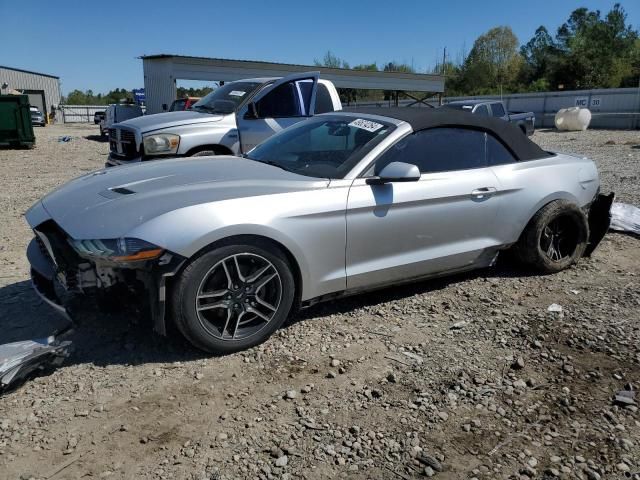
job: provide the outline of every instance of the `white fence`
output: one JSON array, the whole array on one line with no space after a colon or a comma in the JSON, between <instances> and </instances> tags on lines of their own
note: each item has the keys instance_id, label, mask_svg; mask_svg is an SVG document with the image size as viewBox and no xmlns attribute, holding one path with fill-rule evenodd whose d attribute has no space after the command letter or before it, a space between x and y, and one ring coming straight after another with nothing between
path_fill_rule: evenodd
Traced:
<instances>
[{"instance_id":1,"label":"white fence","mask_svg":"<svg viewBox=\"0 0 640 480\"><path fill-rule=\"evenodd\" d=\"M619 89L601 89L572 91L542 92L504 95L490 95L470 97L447 97L443 99L444 103L458 100L481 99L504 100L507 110L512 112L523 111L532 111L536 118L535 128L553 128L555 115L559 109L577 106L590 109L593 117L589 128L616 129L640 129L640 88L621 88ZM379 101L357 102L357 106L374 106L385 107L394 105L391 101ZM414 100L404 99L399 101L399 106L407 106L415 104ZM426 101L432 106L437 106L438 102L433 99ZM424 103L412 106L425 107Z\"/></svg>"},{"instance_id":2,"label":"white fence","mask_svg":"<svg viewBox=\"0 0 640 480\"><path fill-rule=\"evenodd\" d=\"M502 96L508 111L533 111L536 118L536 128L549 128L554 127L554 117L559 109L577 106L590 109L593 117L589 128L618 129L640 129L640 88L620 88L618 89L602 89L514 94ZM444 102L477 98L501 99L500 96L480 96L476 97L447 97Z\"/></svg>"},{"instance_id":3,"label":"white fence","mask_svg":"<svg viewBox=\"0 0 640 480\"><path fill-rule=\"evenodd\" d=\"M94 123L94 114L97 112L104 112L109 105L59 105L56 115L56 122L67 123ZM145 111L144 105L142 108L143 112Z\"/></svg>"},{"instance_id":4,"label":"white fence","mask_svg":"<svg viewBox=\"0 0 640 480\"><path fill-rule=\"evenodd\" d=\"M59 105L58 110L56 113L56 121L64 123L94 123L94 114L97 112L104 112L108 105Z\"/></svg>"}]
</instances>

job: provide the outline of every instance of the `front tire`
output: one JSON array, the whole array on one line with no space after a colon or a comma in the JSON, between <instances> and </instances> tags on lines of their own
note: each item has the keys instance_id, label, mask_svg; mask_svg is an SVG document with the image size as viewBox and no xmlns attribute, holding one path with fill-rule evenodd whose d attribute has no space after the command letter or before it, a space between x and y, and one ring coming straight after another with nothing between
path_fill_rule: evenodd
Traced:
<instances>
[{"instance_id":1,"label":"front tire","mask_svg":"<svg viewBox=\"0 0 640 480\"><path fill-rule=\"evenodd\" d=\"M587 246L589 235L588 221L584 213L576 205L564 200L556 200L546 205L535 214L523 232L515 248L518 257L522 263L542 273L555 273L563 270L574 264L583 256Z\"/></svg>"},{"instance_id":2,"label":"front tire","mask_svg":"<svg viewBox=\"0 0 640 480\"><path fill-rule=\"evenodd\" d=\"M173 290L172 303L175 323L182 334L196 347L209 353L226 354L249 348L264 341L283 324L290 312L295 296L295 283L291 268L284 254L277 249L265 244L243 244L224 246L207 252L192 261L181 274Z\"/></svg>"}]
</instances>

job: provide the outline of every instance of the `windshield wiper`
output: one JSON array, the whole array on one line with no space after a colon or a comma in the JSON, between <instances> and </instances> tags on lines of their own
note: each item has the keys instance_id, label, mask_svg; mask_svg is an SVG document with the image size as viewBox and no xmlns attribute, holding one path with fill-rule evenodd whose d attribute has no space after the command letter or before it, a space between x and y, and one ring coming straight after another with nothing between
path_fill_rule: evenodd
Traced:
<instances>
[{"instance_id":1,"label":"windshield wiper","mask_svg":"<svg viewBox=\"0 0 640 480\"><path fill-rule=\"evenodd\" d=\"M201 109L206 111L210 113L219 113L215 108L204 105L195 105L190 108L195 109Z\"/></svg>"},{"instance_id":2,"label":"windshield wiper","mask_svg":"<svg viewBox=\"0 0 640 480\"><path fill-rule=\"evenodd\" d=\"M296 173L296 172L292 170L287 168L276 162L269 160L259 160L252 158L245 154L245 158L261 163L276 167L291 173Z\"/></svg>"}]
</instances>

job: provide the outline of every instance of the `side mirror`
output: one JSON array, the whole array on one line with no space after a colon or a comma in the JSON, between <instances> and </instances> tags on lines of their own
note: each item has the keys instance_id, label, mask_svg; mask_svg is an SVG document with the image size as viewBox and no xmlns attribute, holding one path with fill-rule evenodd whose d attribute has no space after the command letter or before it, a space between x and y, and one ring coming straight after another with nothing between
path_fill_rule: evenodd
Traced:
<instances>
[{"instance_id":1,"label":"side mirror","mask_svg":"<svg viewBox=\"0 0 640 480\"><path fill-rule=\"evenodd\" d=\"M367 178L366 183L370 185L380 185L395 182L409 182L418 181L421 175L418 167L415 165L402 162L391 162L381 170L377 176Z\"/></svg>"},{"instance_id":2,"label":"side mirror","mask_svg":"<svg viewBox=\"0 0 640 480\"><path fill-rule=\"evenodd\" d=\"M247 111L244 116L245 119L257 119L259 118L256 105L254 102L250 102L247 106Z\"/></svg>"}]
</instances>

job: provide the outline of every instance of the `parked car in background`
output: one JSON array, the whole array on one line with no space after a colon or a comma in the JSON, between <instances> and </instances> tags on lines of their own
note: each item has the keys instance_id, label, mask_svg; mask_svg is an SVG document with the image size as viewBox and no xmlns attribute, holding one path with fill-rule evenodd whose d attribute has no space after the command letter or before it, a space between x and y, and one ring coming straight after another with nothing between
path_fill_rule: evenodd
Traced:
<instances>
[{"instance_id":1,"label":"parked car in background","mask_svg":"<svg viewBox=\"0 0 640 480\"><path fill-rule=\"evenodd\" d=\"M258 78L226 83L201 99L188 111L160 113L130 120L115 125L110 133L110 152L106 166L112 166L173 157L205 156L246 153L258 144L279 131L318 113L340 110L342 106L337 90L330 81L319 79L319 72L305 72L281 78Z\"/></svg>"},{"instance_id":2,"label":"parked car in background","mask_svg":"<svg viewBox=\"0 0 640 480\"><path fill-rule=\"evenodd\" d=\"M105 112L103 111L99 111L94 113L94 124L99 125L101 121L105 118Z\"/></svg>"},{"instance_id":3,"label":"parked car in background","mask_svg":"<svg viewBox=\"0 0 640 480\"><path fill-rule=\"evenodd\" d=\"M30 107L30 112L32 125L36 126L40 126L42 127L46 126L46 120L44 115L40 110L35 107Z\"/></svg>"},{"instance_id":4,"label":"parked car in background","mask_svg":"<svg viewBox=\"0 0 640 480\"><path fill-rule=\"evenodd\" d=\"M441 108L455 109L464 111L483 116L489 116L502 119L516 125L524 133L528 136L533 135L535 128L535 114L532 112L508 112L502 101L488 100L483 100L463 100L450 102L442 106Z\"/></svg>"},{"instance_id":5,"label":"parked car in background","mask_svg":"<svg viewBox=\"0 0 640 480\"><path fill-rule=\"evenodd\" d=\"M201 97L184 97L186 98L177 99L173 101L168 111L172 112L173 111L180 111L189 110L195 103L201 99Z\"/></svg>"},{"instance_id":6,"label":"parked car in background","mask_svg":"<svg viewBox=\"0 0 640 480\"><path fill-rule=\"evenodd\" d=\"M525 267L546 274L564 270L592 251L608 229L610 205L600 193L597 166L588 158L547 152L529 140L516 127L496 119L450 111L415 108L386 109L320 114L279 132L242 156L158 161L98 171L71 181L37 202L25 215L35 235L27 250L35 288L51 306L66 312L55 292L59 284L76 293L101 296L110 303L124 305L146 300L156 331L166 335L165 307L181 333L195 346L208 352L227 353L257 345L274 332L296 308L366 290L493 265L499 253L510 248Z\"/></svg>"},{"instance_id":7,"label":"parked car in background","mask_svg":"<svg viewBox=\"0 0 640 480\"><path fill-rule=\"evenodd\" d=\"M109 134L109 130L114 124L138 117L142 116L143 114L142 108L138 105L134 104L112 104L107 107L105 111L105 117L100 122L100 132L101 136L106 136Z\"/></svg>"}]
</instances>

